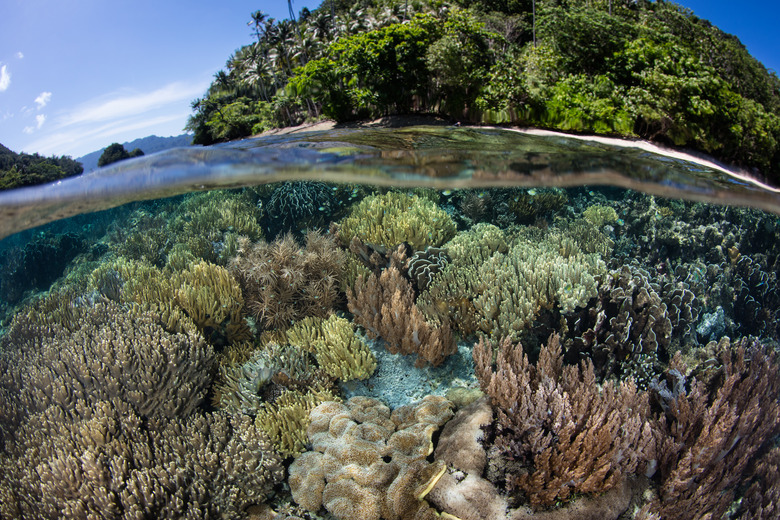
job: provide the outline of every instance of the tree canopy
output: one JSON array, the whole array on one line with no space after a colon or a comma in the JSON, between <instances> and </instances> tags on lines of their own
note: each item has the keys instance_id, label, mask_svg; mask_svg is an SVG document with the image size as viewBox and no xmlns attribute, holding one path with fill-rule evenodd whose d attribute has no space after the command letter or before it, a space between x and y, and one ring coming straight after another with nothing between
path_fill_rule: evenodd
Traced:
<instances>
[{"instance_id":1,"label":"tree canopy","mask_svg":"<svg viewBox=\"0 0 780 520\"><path fill-rule=\"evenodd\" d=\"M98 161L98 166L101 167L123 160L134 157L142 156L144 155L143 151L137 148L129 152L125 149L123 145L118 143L113 143L105 148Z\"/></svg>"},{"instance_id":2,"label":"tree canopy","mask_svg":"<svg viewBox=\"0 0 780 520\"><path fill-rule=\"evenodd\" d=\"M0 190L9 189L46 183L81 174L83 170L82 165L68 156L56 157L44 157L37 154L16 153L0 144Z\"/></svg>"},{"instance_id":3,"label":"tree canopy","mask_svg":"<svg viewBox=\"0 0 780 520\"><path fill-rule=\"evenodd\" d=\"M235 52L201 99L195 100L188 128L195 132L194 143L208 144L325 117L340 121L411 112L439 114L463 121L520 124L561 130L646 138L671 145L702 150L722 160L751 168L778 183L780 176L780 79L749 54L739 40L676 4L662 0L363 0L356 2L325 0L319 9L302 11L296 21L271 19L259 11L251 15L256 40Z\"/></svg>"}]
</instances>

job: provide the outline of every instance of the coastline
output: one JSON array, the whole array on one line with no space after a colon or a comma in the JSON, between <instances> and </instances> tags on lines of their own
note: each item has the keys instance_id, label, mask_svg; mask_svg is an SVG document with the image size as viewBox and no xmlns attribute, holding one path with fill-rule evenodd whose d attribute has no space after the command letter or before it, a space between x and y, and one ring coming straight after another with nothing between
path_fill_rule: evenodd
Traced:
<instances>
[{"instance_id":1,"label":"coastline","mask_svg":"<svg viewBox=\"0 0 780 520\"><path fill-rule=\"evenodd\" d=\"M677 149L642 139L626 137L613 137L591 134L578 134L532 127L465 124L461 127L498 129L516 132L528 135L547 136L557 136L585 141L590 141L617 147L635 148L666 157L690 162L714 169L741 181L774 193L780 193L780 187L775 187L760 180L745 170L719 162L709 155L692 150ZM247 137L250 139L276 135L294 134L312 131L324 131L345 128L401 128L420 125L451 126L453 121L442 117L430 115L393 115L371 120L362 120L346 123L338 123L333 120L326 120L270 130Z\"/></svg>"}]
</instances>

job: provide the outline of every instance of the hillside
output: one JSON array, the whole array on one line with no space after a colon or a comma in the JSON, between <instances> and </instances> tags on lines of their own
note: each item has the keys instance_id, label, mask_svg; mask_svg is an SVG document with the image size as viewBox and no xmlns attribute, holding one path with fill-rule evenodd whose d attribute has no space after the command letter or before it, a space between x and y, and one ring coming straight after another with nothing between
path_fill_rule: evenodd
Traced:
<instances>
[{"instance_id":1,"label":"hillside","mask_svg":"<svg viewBox=\"0 0 780 520\"><path fill-rule=\"evenodd\" d=\"M136 139L130 142L122 143L126 150L140 149L147 155L168 149L177 147L190 146L192 143L192 135L188 134L181 134L183 135L168 137L161 137L153 135L142 138ZM97 163L104 149L90 153L78 158L77 161L81 162L85 173L97 169Z\"/></svg>"},{"instance_id":2,"label":"hillside","mask_svg":"<svg viewBox=\"0 0 780 520\"><path fill-rule=\"evenodd\" d=\"M77 175L83 172L80 164L67 156L57 157L45 157L35 154L17 153L0 144L0 190L2 190L51 182L67 177Z\"/></svg>"},{"instance_id":3,"label":"hillside","mask_svg":"<svg viewBox=\"0 0 780 520\"><path fill-rule=\"evenodd\" d=\"M663 0L535 0L535 16L531 0L358 0L326 0L319 9L302 11L295 21L268 19L261 11L251 14L257 39L236 51L215 78L204 97L195 101L188 125L196 143L205 144L238 138L269 129L321 118L343 121L406 113L438 114L466 122L531 126L567 131L644 138L664 144L700 150L726 162L749 168L778 184L780 175L780 79L749 55L740 41L680 6Z\"/></svg>"}]
</instances>

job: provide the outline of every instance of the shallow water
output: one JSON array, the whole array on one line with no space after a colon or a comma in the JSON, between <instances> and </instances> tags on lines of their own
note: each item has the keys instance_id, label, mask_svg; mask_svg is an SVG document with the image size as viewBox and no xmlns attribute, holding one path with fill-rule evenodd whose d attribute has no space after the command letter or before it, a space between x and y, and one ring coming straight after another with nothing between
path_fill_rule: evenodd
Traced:
<instances>
[{"instance_id":1,"label":"shallow water","mask_svg":"<svg viewBox=\"0 0 780 520\"><path fill-rule=\"evenodd\" d=\"M268 507L302 517L373 518L428 518L435 510L464 518L580 518L590 509L603 518L663 517L748 516L773 502L777 488L780 378L774 355L779 332L780 198L777 192L703 158L685 157L641 145L483 128L412 127L400 129L345 129L272 136L207 148L180 149L127 161L49 186L0 193L0 462L0 518L101 514L110 517L241 517ZM336 398L350 404L319 406Z\"/></svg>"}]
</instances>

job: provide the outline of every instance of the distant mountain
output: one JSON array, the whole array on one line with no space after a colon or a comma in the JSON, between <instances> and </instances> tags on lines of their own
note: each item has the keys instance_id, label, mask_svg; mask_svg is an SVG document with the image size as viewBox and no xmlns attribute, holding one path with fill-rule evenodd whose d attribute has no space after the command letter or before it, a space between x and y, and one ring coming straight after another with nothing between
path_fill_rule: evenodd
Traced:
<instances>
[{"instance_id":1,"label":"distant mountain","mask_svg":"<svg viewBox=\"0 0 780 520\"><path fill-rule=\"evenodd\" d=\"M140 148L146 155L172 148L178 147L189 146L192 144L192 134L181 134L183 135L168 137L161 137L154 135L123 143L124 148L129 152L136 148ZM77 161L82 163L85 173L95 170L99 159L104 149L100 149L78 158Z\"/></svg>"}]
</instances>

